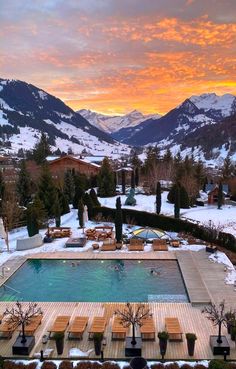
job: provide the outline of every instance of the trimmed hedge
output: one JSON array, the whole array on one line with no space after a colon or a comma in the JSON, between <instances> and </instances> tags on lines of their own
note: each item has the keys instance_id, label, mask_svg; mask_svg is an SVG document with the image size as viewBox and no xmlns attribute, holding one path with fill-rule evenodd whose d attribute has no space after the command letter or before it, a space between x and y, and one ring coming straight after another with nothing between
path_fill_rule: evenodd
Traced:
<instances>
[{"instance_id":1,"label":"trimmed hedge","mask_svg":"<svg viewBox=\"0 0 236 369\"><path fill-rule=\"evenodd\" d=\"M197 238L204 240L204 241L214 243L224 247L236 253L236 238L232 235L228 233L221 232L217 235L215 231L193 223L183 220L147 212L130 209L124 209L123 207L122 212L123 222L129 224L130 222L135 223L141 226L146 226L159 228L165 231L183 232L188 233L192 235ZM114 221L116 209L105 207L94 207L93 212L93 218L101 214L103 218Z\"/></svg>"}]
</instances>

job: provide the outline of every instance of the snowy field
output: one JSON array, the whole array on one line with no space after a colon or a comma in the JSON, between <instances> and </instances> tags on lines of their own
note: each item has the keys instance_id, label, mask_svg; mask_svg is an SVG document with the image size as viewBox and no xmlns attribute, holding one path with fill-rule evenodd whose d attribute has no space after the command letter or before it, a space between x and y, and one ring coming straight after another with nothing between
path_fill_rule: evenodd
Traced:
<instances>
[{"instance_id":1,"label":"snowy field","mask_svg":"<svg viewBox=\"0 0 236 369\"><path fill-rule=\"evenodd\" d=\"M26 227L22 227L9 233L9 240L10 252L7 252L6 248L5 241L0 239L0 266L10 258L17 256L25 256L40 252L47 252L51 253L59 251L62 252L83 252L91 248L94 241L88 241L83 248L65 248L65 243L67 239L63 238L54 240L52 243L44 244L42 246L35 249L23 251L16 251L16 240L20 238L26 238L28 235ZM236 222L229 226L230 219L231 214L236 214L236 210L232 207L225 207L221 210L219 210L215 207L199 207L187 210L182 210L180 214L185 217L204 222L208 222L210 219L215 223L219 222L229 233L235 226ZM215 262L223 263L227 268L228 272L225 281L228 284L234 284L236 280L236 272L232 264L228 258L224 253L218 251L216 257L211 255L210 257L214 263ZM61 225L71 227L73 237L78 237L83 235L83 231L78 228L79 224L77 217L77 210L71 209L70 213L64 215L61 220ZM142 210L150 212L154 212L155 196L136 195L137 205L134 207L127 207L138 210ZM174 211L173 206L166 201L167 193L166 191L162 197L162 208L161 213L167 215L172 215ZM189 245L186 240L181 245L180 250L186 250L190 249L196 252L206 247L204 245ZM115 208L116 197L111 198L99 198L102 205ZM138 228L138 226L133 226L123 225L123 233L130 237L133 230ZM92 228L99 224L94 222L88 221L86 224L86 228ZM151 244L146 244L143 252L151 252ZM129 252L125 245L121 250L113 252L124 253ZM177 234L168 232L168 235L172 238L177 237ZM123 206L126 196L120 196L122 204ZM40 232L44 238L46 229L40 231ZM169 246L169 250L175 250ZM220 221L218 220L220 213ZM93 251L96 252L103 252L101 251Z\"/></svg>"}]
</instances>

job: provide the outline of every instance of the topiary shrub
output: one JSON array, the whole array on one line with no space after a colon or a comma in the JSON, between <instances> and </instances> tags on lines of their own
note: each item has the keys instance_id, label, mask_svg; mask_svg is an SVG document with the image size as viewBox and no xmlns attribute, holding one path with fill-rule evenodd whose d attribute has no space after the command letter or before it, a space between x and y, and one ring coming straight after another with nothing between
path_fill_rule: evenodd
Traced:
<instances>
[{"instance_id":1,"label":"topiary shrub","mask_svg":"<svg viewBox=\"0 0 236 369\"><path fill-rule=\"evenodd\" d=\"M41 369L57 369L57 366L54 362L50 361L44 361L41 367Z\"/></svg>"},{"instance_id":2,"label":"topiary shrub","mask_svg":"<svg viewBox=\"0 0 236 369\"><path fill-rule=\"evenodd\" d=\"M167 196L168 201L173 204L175 203L176 195L178 187L179 187L180 195L180 208L185 208L183 209L189 208L189 203L190 205L189 198L188 194L185 188L181 185L174 184L170 190Z\"/></svg>"},{"instance_id":3,"label":"topiary shrub","mask_svg":"<svg viewBox=\"0 0 236 369\"><path fill-rule=\"evenodd\" d=\"M209 362L209 364L208 369L229 369L229 367L228 363L222 360L218 359L214 359Z\"/></svg>"},{"instance_id":4,"label":"topiary shrub","mask_svg":"<svg viewBox=\"0 0 236 369\"><path fill-rule=\"evenodd\" d=\"M202 364L196 364L194 367L194 369L207 369L207 367Z\"/></svg>"},{"instance_id":5,"label":"topiary shrub","mask_svg":"<svg viewBox=\"0 0 236 369\"><path fill-rule=\"evenodd\" d=\"M192 366L186 363L187 364L183 364L181 367L181 369L192 369ZM195 368L195 367L194 366L194 368Z\"/></svg>"},{"instance_id":6,"label":"topiary shrub","mask_svg":"<svg viewBox=\"0 0 236 369\"><path fill-rule=\"evenodd\" d=\"M179 369L179 366L177 362L172 362L174 363L170 363L165 365L165 369Z\"/></svg>"},{"instance_id":7,"label":"topiary shrub","mask_svg":"<svg viewBox=\"0 0 236 369\"><path fill-rule=\"evenodd\" d=\"M67 360L62 360L64 361L60 362L59 367L59 369L71 369L73 368L73 364L72 362Z\"/></svg>"},{"instance_id":8,"label":"topiary shrub","mask_svg":"<svg viewBox=\"0 0 236 369\"><path fill-rule=\"evenodd\" d=\"M102 366L102 369L120 369L120 367L117 363L109 361L105 361Z\"/></svg>"},{"instance_id":9,"label":"topiary shrub","mask_svg":"<svg viewBox=\"0 0 236 369\"><path fill-rule=\"evenodd\" d=\"M162 363L158 362L159 363L152 364L150 367L150 369L164 369L165 367Z\"/></svg>"}]
</instances>

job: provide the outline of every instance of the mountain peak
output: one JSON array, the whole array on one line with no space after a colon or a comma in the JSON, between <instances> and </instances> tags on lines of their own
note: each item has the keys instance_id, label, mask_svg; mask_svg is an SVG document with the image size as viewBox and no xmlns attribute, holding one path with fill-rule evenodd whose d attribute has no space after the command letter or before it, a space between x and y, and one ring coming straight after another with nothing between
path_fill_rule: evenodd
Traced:
<instances>
[{"instance_id":1,"label":"mountain peak","mask_svg":"<svg viewBox=\"0 0 236 369\"><path fill-rule=\"evenodd\" d=\"M236 98L234 95L230 94L225 94L220 96L215 93L203 93L205 94L191 96L189 100L198 108L201 109L206 112L211 110L212 111L218 111L221 117L226 117L231 115L235 104L236 104Z\"/></svg>"}]
</instances>

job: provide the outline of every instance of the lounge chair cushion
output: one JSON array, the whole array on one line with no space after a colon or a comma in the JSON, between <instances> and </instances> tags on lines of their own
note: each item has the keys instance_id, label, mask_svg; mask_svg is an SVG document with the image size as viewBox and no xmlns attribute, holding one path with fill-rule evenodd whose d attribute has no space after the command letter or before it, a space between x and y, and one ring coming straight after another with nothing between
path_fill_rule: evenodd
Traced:
<instances>
[{"instance_id":1,"label":"lounge chair cushion","mask_svg":"<svg viewBox=\"0 0 236 369\"><path fill-rule=\"evenodd\" d=\"M83 351L78 348L71 348L69 351L69 355L67 355L71 358L77 358L75 357L84 358L88 358L90 353L94 351L95 350L91 349L87 351Z\"/></svg>"}]
</instances>

